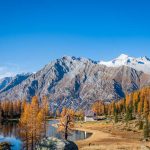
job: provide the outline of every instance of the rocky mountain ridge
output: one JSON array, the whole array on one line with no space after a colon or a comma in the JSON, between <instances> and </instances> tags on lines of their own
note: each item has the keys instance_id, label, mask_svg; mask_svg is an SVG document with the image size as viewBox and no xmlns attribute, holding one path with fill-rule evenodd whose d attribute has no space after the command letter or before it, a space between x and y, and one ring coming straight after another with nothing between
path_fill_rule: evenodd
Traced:
<instances>
[{"instance_id":1,"label":"rocky mountain ridge","mask_svg":"<svg viewBox=\"0 0 150 150\"><path fill-rule=\"evenodd\" d=\"M109 67L119 67L125 65L123 66L127 66L135 69L139 71L143 71L145 73L150 74L150 59L147 57L146 56L137 58L133 57L129 57L128 55L122 54L120 56L110 61L100 61L99 64L101 64L105 65Z\"/></svg>"},{"instance_id":2,"label":"rocky mountain ridge","mask_svg":"<svg viewBox=\"0 0 150 150\"><path fill-rule=\"evenodd\" d=\"M22 99L26 98L29 102L31 100L32 96L36 95L42 98L45 94L49 100L51 109L56 110L56 107L60 109L65 106L68 107L72 107L75 109L81 108L84 109L88 109L94 101L98 100L102 100L106 102L122 98L125 94L141 88L144 86L150 85L150 75L145 73L141 71L138 71L133 68L124 65L117 67L109 67L98 62L93 61L89 59L83 58L79 58L67 56L56 60L52 62L47 65L42 69L36 73L28 76L23 80L19 83L13 86L9 82L9 87L3 89L0 93L0 100L4 100L6 99L13 100Z\"/></svg>"}]
</instances>

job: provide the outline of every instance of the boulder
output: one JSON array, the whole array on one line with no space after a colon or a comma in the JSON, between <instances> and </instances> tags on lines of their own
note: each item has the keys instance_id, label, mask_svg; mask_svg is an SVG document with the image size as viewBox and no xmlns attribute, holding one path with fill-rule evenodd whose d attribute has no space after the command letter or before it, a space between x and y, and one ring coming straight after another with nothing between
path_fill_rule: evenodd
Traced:
<instances>
[{"instance_id":1,"label":"boulder","mask_svg":"<svg viewBox=\"0 0 150 150\"><path fill-rule=\"evenodd\" d=\"M73 142L71 141L61 140L63 139L59 139L52 137L48 137L50 138L45 138L40 141L40 143L36 146L36 150L78 150L78 149L77 145Z\"/></svg>"},{"instance_id":2,"label":"boulder","mask_svg":"<svg viewBox=\"0 0 150 150\"><path fill-rule=\"evenodd\" d=\"M1 142L0 145L0 150L11 150L11 144L7 142Z\"/></svg>"}]
</instances>

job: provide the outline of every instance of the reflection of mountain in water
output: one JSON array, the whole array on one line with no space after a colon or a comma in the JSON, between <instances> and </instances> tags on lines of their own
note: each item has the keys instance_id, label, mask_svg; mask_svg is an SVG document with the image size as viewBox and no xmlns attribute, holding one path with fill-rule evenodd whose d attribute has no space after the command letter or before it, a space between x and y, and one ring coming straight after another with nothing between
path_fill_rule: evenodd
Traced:
<instances>
[{"instance_id":1,"label":"reflection of mountain in water","mask_svg":"<svg viewBox=\"0 0 150 150\"><path fill-rule=\"evenodd\" d=\"M22 141L18 134L19 134L19 132L18 123L16 122L6 122L8 123L1 124L0 127L0 142L9 142L13 145L12 150L17 150L21 149L22 145ZM62 134L57 132L57 128L51 125L54 124L56 124L60 121L54 120L50 120L52 121L48 121L47 128L47 137L55 137L61 139L63 138ZM83 131L71 131L73 132L69 135L68 139L72 141L75 141L85 139L91 136L91 133L87 133Z\"/></svg>"}]
</instances>

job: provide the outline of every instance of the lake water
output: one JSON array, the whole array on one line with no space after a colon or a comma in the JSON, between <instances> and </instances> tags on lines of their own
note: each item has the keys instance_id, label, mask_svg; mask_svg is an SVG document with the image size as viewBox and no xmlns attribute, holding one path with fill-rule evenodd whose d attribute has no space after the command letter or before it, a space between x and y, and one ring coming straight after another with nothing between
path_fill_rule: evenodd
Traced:
<instances>
[{"instance_id":1,"label":"lake water","mask_svg":"<svg viewBox=\"0 0 150 150\"><path fill-rule=\"evenodd\" d=\"M13 145L12 150L20 150L22 146L22 142L18 135L19 131L18 126L16 122L11 122L3 124L0 127L0 142L9 142ZM50 120L52 121L48 121L47 132L47 137L54 137L62 139L64 137L59 133L57 132L57 128L53 125L58 123L58 121L56 120ZM82 131L71 131L73 132L69 135L68 139L72 141L82 140L87 138L91 136L93 134Z\"/></svg>"}]
</instances>

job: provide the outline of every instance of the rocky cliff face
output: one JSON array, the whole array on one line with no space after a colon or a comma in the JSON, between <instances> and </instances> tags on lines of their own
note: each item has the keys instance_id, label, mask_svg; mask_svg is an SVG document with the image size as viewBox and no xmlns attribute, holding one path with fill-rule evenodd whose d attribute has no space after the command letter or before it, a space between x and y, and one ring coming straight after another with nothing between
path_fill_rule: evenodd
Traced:
<instances>
[{"instance_id":1,"label":"rocky cliff face","mask_svg":"<svg viewBox=\"0 0 150 150\"><path fill-rule=\"evenodd\" d=\"M10 90L8 89L11 89L16 86L20 84L25 80L32 74L29 73L25 73L27 74L19 74L14 77L7 77L3 79L0 80L0 93L6 92Z\"/></svg>"},{"instance_id":2,"label":"rocky cliff face","mask_svg":"<svg viewBox=\"0 0 150 150\"><path fill-rule=\"evenodd\" d=\"M34 74L30 75L24 80L23 80L18 84L11 84L2 90L0 94L0 100L8 99L13 100L26 98L29 102L32 96L36 95L40 97L46 95L50 101L50 105L52 109L58 108L62 108L64 106L68 107L72 107L76 109L80 108L87 109L94 101L99 100L110 101L114 99L118 99L124 97L125 93L134 91L142 87L150 84L150 76L142 72L136 70L127 66L113 67L108 67L104 65L100 64L89 59L82 58L68 57L64 57L55 61L54 61L47 65L41 70Z\"/></svg>"},{"instance_id":3,"label":"rocky cliff face","mask_svg":"<svg viewBox=\"0 0 150 150\"><path fill-rule=\"evenodd\" d=\"M12 77L6 77L2 79L0 79L0 91L4 88L12 81Z\"/></svg>"}]
</instances>

